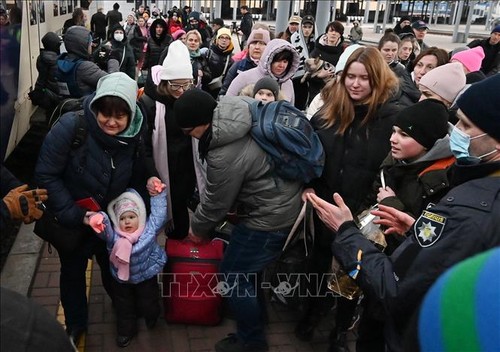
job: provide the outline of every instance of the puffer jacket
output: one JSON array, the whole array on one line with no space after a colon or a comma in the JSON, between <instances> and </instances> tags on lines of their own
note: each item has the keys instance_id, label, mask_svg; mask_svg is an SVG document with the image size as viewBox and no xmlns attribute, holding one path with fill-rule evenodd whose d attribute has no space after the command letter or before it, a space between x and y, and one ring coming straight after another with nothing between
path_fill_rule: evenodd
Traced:
<instances>
[{"instance_id":1,"label":"puffer jacket","mask_svg":"<svg viewBox=\"0 0 500 352\"><path fill-rule=\"evenodd\" d=\"M129 280L125 283L136 284L145 281L155 276L162 271L167 259L165 252L158 244L155 237L166 223L167 207L166 190L158 195L151 198L151 214L147 220L144 229L137 242L133 244L131 253L129 267L130 273ZM100 212L104 217L103 223L105 226L105 231L97 234L97 236L106 241L108 253L111 253L114 245L120 236L114 229L109 217L106 213ZM118 278L117 270L110 261L111 274L119 282L125 282ZM138 194L138 198L143 203L139 208L145 210L145 205Z\"/></svg>"},{"instance_id":2,"label":"puffer jacket","mask_svg":"<svg viewBox=\"0 0 500 352\"><path fill-rule=\"evenodd\" d=\"M235 204L243 211L238 213L241 222L251 229L265 231L274 231L292 226L300 210L302 185L300 182L285 180L274 175L266 152L260 148L250 135L252 120L248 103L241 97L223 97L214 111L212 125L212 136L206 160L207 164L207 186L201 202L191 220L191 226L194 233L198 235L208 235Z\"/></svg>"},{"instance_id":3,"label":"puffer jacket","mask_svg":"<svg viewBox=\"0 0 500 352\"><path fill-rule=\"evenodd\" d=\"M149 28L150 36L147 42L147 49L145 55L145 61L142 68L144 70L149 70L153 66L160 64L163 62L159 62L160 56L163 51L172 41L172 37L168 34L168 30L166 22L160 18L154 20ZM156 29L157 25L163 27L163 31L159 37L156 36Z\"/></svg>"},{"instance_id":4,"label":"puffer jacket","mask_svg":"<svg viewBox=\"0 0 500 352\"><path fill-rule=\"evenodd\" d=\"M232 42L226 50L222 51L216 44L212 44L210 48L205 55L207 59L209 67L211 73L213 78L219 77L223 72L226 64L226 60L229 60L226 71L226 75L233 62L231 56L234 48Z\"/></svg>"},{"instance_id":5,"label":"puffer jacket","mask_svg":"<svg viewBox=\"0 0 500 352\"><path fill-rule=\"evenodd\" d=\"M59 89L55 78L57 70L57 60L59 53L59 48L61 43L59 38L54 32L49 32L41 39L44 47L41 51L36 63L38 73L38 77L35 86L38 89L48 89L58 95Z\"/></svg>"},{"instance_id":6,"label":"puffer jacket","mask_svg":"<svg viewBox=\"0 0 500 352\"><path fill-rule=\"evenodd\" d=\"M241 73L251 69L257 67L256 63L250 59L248 54L248 52L246 56L243 60L235 62L233 64L229 69L224 79L223 85L218 95L225 95L229 87L234 79Z\"/></svg>"},{"instance_id":7,"label":"puffer jacket","mask_svg":"<svg viewBox=\"0 0 500 352\"><path fill-rule=\"evenodd\" d=\"M91 34L89 30L81 26L73 26L68 30L64 36L64 44L67 51L67 60L75 60L82 59L84 60L79 66L76 73L76 81L83 96L93 93L96 89L97 83L101 77L113 72L119 72L119 64L117 60L113 59L108 60L107 71L103 71L94 62L90 61L90 56L88 52L89 39Z\"/></svg>"},{"instance_id":8,"label":"puffer jacket","mask_svg":"<svg viewBox=\"0 0 500 352\"><path fill-rule=\"evenodd\" d=\"M295 98L292 80L291 80L298 68L300 60L299 55L293 46L287 41L280 39L274 39L268 43L256 68L240 73L232 82L225 95L232 96L237 96L244 87L250 84L254 84L260 79L266 76L269 76L277 81L280 86L281 91L293 105ZM286 50L293 52L293 61L289 65L287 72L281 77L275 77L271 71L271 64L275 55Z\"/></svg>"},{"instance_id":9,"label":"puffer jacket","mask_svg":"<svg viewBox=\"0 0 500 352\"><path fill-rule=\"evenodd\" d=\"M110 201L122 193L131 183L136 173L144 167L142 158L137 155L140 151L140 145L146 130L142 112L135 104L135 96L129 100L134 102L134 112L129 127L118 136L111 136L104 133L102 129L98 126L96 116L91 107L91 103L96 95L96 92L84 99L84 119L86 123L86 136L82 145L78 148L72 148L78 122L77 112L70 112L62 116L49 132L44 140L35 169L35 179L39 187L48 189L49 198L46 203L48 208L57 218L62 225L70 227L81 225L87 210L76 205L75 201L91 197L97 201L101 209L105 209Z\"/></svg>"}]
</instances>

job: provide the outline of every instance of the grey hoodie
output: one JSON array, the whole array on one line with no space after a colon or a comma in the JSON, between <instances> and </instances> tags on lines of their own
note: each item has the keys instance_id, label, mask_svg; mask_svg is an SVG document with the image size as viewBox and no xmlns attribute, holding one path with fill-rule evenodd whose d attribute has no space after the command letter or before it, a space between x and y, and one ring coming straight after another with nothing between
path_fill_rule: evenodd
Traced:
<instances>
[{"instance_id":1,"label":"grey hoodie","mask_svg":"<svg viewBox=\"0 0 500 352\"><path fill-rule=\"evenodd\" d=\"M119 71L119 64L117 60L111 58L108 62L108 68L107 72L102 70L94 63L90 60L90 56L88 50L89 44L92 38L89 30L81 26L73 26L68 29L63 38L64 44L68 54L67 59L74 60L83 59L84 61L80 65L76 73L76 81L83 95L87 95L93 93L96 89L97 83L100 78L110 73Z\"/></svg>"}]
</instances>

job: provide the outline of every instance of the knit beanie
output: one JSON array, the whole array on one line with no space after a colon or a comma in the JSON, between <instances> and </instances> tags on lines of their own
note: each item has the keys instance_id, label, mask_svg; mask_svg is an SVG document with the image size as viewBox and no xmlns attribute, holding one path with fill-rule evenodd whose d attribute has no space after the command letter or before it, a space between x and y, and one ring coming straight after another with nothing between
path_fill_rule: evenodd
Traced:
<instances>
[{"instance_id":1,"label":"knit beanie","mask_svg":"<svg viewBox=\"0 0 500 352\"><path fill-rule=\"evenodd\" d=\"M474 124L489 135L500 142L500 101L499 97L500 87L500 74L496 74L472 85L458 98L457 105L467 117Z\"/></svg>"},{"instance_id":2,"label":"knit beanie","mask_svg":"<svg viewBox=\"0 0 500 352\"><path fill-rule=\"evenodd\" d=\"M200 13L195 11L194 11L189 14L189 20L194 20L199 21L200 19Z\"/></svg>"},{"instance_id":3,"label":"knit beanie","mask_svg":"<svg viewBox=\"0 0 500 352\"><path fill-rule=\"evenodd\" d=\"M270 90L273 94L275 98L275 100L278 100L279 89L279 85L277 81L268 76L266 76L257 81L255 85L254 86L253 93L253 97L256 97L255 96L259 90L264 89Z\"/></svg>"},{"instance_id":4,"label":"knit beanie","mask_svg":"<svg viewBox=\"0 0 500 352\"><path fill-rule=\"evenodd\" d=\"M185 92L182 96L178 98L174 104L174 114L176 121L180 128L188 128L200 126L212 122L213 114L214 111L217 106L216 100L208 93L199 89L192 89Z\"/></svg>"},{"instance_id":5,"label":"knit beanie","mask_svg":"<svg viewBox=\"0 0 500 352\"><path fill-rule=\"evenodd\" d=\"M269 31L260 28L252 31L247 41L247 45L250 45L251 43L258 42L263 42L267 45L268 44L270 40L270 36Z\"/></svg>"},{"instance_id":6,"label":"knit beanie","mask_svg":"<svg viewBox=\"0 0 500 352\"><path fill-rule=\"evenodd\" d=\"M480 45L469 50L465 50L457 53L452 56L451 60L456 60L460 62L467 68L469 72L473 72L477 71L481 68L482 60L484 59L485 55L483 48Z\"/></svg>"},{"instance_id":7,"label":"knit beanie","mask_svg":"<svg viewBox=\"0 0 500 352\"><path fill-rule=\"evenodd\" d=\"M437 140L443 138L448 132L448 112L444 104L438 100L430 99L425 99L399 112L396 116L394 125L400 128L411 137L428 150L432 148Z\"/></svg>"},{"instance_id":8,"label":"knit beanie","mask_svg":"<svg viewBox=\"0 0 500 352\"><path fill-rule=\"evenodd\" d=\"M352 44L344 49L343 53L340 56L336 66L335 67L335 72L336 74L344 70L346 64L349 58L354 52L356 50L360 48L364 48L366 47L358 44Z\"/></svg>"},{"instance_id":9,"label":"knit beanie","mask_svg":"<svg viewBox=\"0 0 500 352\"><path fill-rule=\"evenodd\" d=\"M110 202L108 205L107 210L108 215L115 228L119 228L119 220L121 215L126 212L130 211L137 215L139 219L139 224L137 231L142 232L145 227L147 218L146 207L143 199L135 189L129 188L128 189Z\"/></svg>"},{"instance_id":10,"label":"knit beanie","mask_svg":"<svg viewBox=\"0 0 500 352\"><path fill-rule=\"evenodd\" d=\"M118 201L115 204L113 209L118 219L126 212L132 212L137 215L139 215L139 210L138 205L131 199L127 198L123 198Z\"/></svg>"},{"instance_id":11,"label":"knit beanie","mask_svg":"<svg viewBox=\"0 0 500 352\"><path fill-rule=\"evenodd\" d=\"M231 32L228 28L222 27L217 32L216 39L219 39L220 36L225 35L231 38Z\"/></svg>"},{"instance_id":12,"label":"knit beanie","mask_svg":"<svg viewBox=\"0 0 500 352\"><path fill-rule=\"evenodd\" d=\"M421 351L498 351L500 344L500 277L497 272L500 267L500 249L498 247L472 257L454 266L443 274L434 284L427 293L420 308L418 319L418 338Z\"/></svg>"},{"instance_id":13,"label":"knit beanie","mask_svg":"<svg viewBox=\"0 0 500 352\"><path fill-rule=\"evenodd\" d=\"M167 55L163 62L162 66L163 66L160 72L160 79L163 80L190 79L193 79L193 69L191 64L190 57L188 49L185 44L180 41L174 41L169 46Z\"/></svg>"},{"instance_id":14,"label":"knit beanie","mask_svg":"<svg viewBox=\"0 0 500 352\"><path fill-rule=\"evenodd\" d=\"M498 25L496 25L492 30L490 34L495 33L500 33L500 24Z\"/></svg>"},{"instance_id":15,"label":"knit beanie","mask_svg":"<svg viewBox=\"0 0 500 352\"><path fill-rule=\"evenodd\" d=\"M183 35L187 33L182 29L179 29L177 30L176 31L172 33L172 37L174 41L178 39Z\"/></svg>"},{"instance_id":16,"label":"knit beanie","mask_svg":"<svg viewBox=\"0 0 500 352\"><path fill-rule=\"evenodd\" d=\"M419 85L425 87L446 100L450 103L453 103L458 94L462 91L466 84L466 77L461 64L457 62L454 62L439 66L425 74L420 80Z\"/></svg>"}]
</instances>

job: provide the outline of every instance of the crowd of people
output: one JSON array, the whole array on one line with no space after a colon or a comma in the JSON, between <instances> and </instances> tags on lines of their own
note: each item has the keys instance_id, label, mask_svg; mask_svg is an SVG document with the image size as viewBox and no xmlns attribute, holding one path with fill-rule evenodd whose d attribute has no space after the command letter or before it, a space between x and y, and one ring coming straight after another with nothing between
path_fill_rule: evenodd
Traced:
<instances>
[{"instance_id":1,"label":"crowd of people","mask_svg":"<svg viewBox=\"0 0 500 352\"><path fill-rule=\"evenodd\" d=\"M280 256L284 242L305 200L315 207L316 240L309 269L311 274L328 274L334 256L363 292L363 299L353 300L328 294L327 281L310 289L294 332L298 339L310 342L320 321L335 308L335 327L329 338L329 351L346 351L348 331L357 327L357 351L394 351L427 349L424 318L433 327L441 322L422 302L434 299L431 286L445 270L472 256L500 246L500 99L500 26L493 27L488 39L472 41L468 46L449 52L424 42L429 27L424 21L403 16L394 28L385 32L376 47L364 43L360 24L355 21L348 37L340 20L318 29L313 15L291 16L286 29L275 36L265 24L253 22L247 6L241 6L241 52L234 55L233 32L218 18L210 26L200 12L174 8L166 13L142 7L122 18L117 2L106 16L101 8L90 20L91 30L85 28L79 9L75 9L71 24L65 28L63 42L67 52L61 55L57 36L50 32L41 40L44 45L37 67L40 73L37 86L63 98L83 98L83 112L65 113L45 138L34 174L41 191L31 193L15 183L13 191L5 192L2 168L2 217L31 221L42 214L28 215L41 200L59 225L80 230L86 235L75 251L59 253L61 265L60 289L67 333L76 344L88 326L88 309L85 294L85 270L88 258L95 256L100 266L103 284L115 307L117 318L117 346L126 347L137 333L136 319L143 316L149 329L155 328L159 313L157 277L168 259L155 241L162 228L168 238L187 239L197 244L209 240L216 226L236 211L236 223L219 270L235 289L225 297L237 323L237 331L215 344L216 352L267 351L265 304L256 283L245 279L249 273L259 275ZM252 116L248 98L268 103L285 99L304 113L320 140L326 156L322 176L306 183L279 177L265 152L251 136ZM386 235L386 247L382 250L362 234L358 216L375 205L376 223ZM86 138L76 149L73 142L82 117L86 127ZM480 317L482 324L499 326L499 313ZM190 215L188 206L195 196L200 202ZM90 199L98 205L94 210L78 201ZM142 77L141 90L136 82Z\"/></svg>"}]
</instances>

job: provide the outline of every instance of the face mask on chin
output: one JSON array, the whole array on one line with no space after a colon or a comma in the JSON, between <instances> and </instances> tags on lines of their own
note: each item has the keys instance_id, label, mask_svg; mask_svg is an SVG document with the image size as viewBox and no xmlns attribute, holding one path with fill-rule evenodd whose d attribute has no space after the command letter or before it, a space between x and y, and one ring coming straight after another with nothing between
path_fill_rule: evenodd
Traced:
<instances>
[{"instance_id":1,"label":"face mask on chin","mask_svg":"<svg viewBox=\"0 0 500 352\"><path fill-rule=\"evenodd\" d=\"M116 33L114 35L114 39L119 42L121 42L124 38L124 34Z\"/></svg>"},{"instance_id":2,"label":"face mask on chin","mask_svg":"<svg viewBox=\"0 0 500 352\"><path fill-rule=\"evenodd\" d=\"M454 126L452 131L450 135L450 148L453 154L460 163L467 164L477 164L481 162L483 158L493 154L493 153L497 152L496 149L482 155L478 156L474 156L470 155L469 151L470 145L471 140L478 139L488 134L484 133L474 137L470 137L470 136Z\"/></svg>"}]
</instances>

